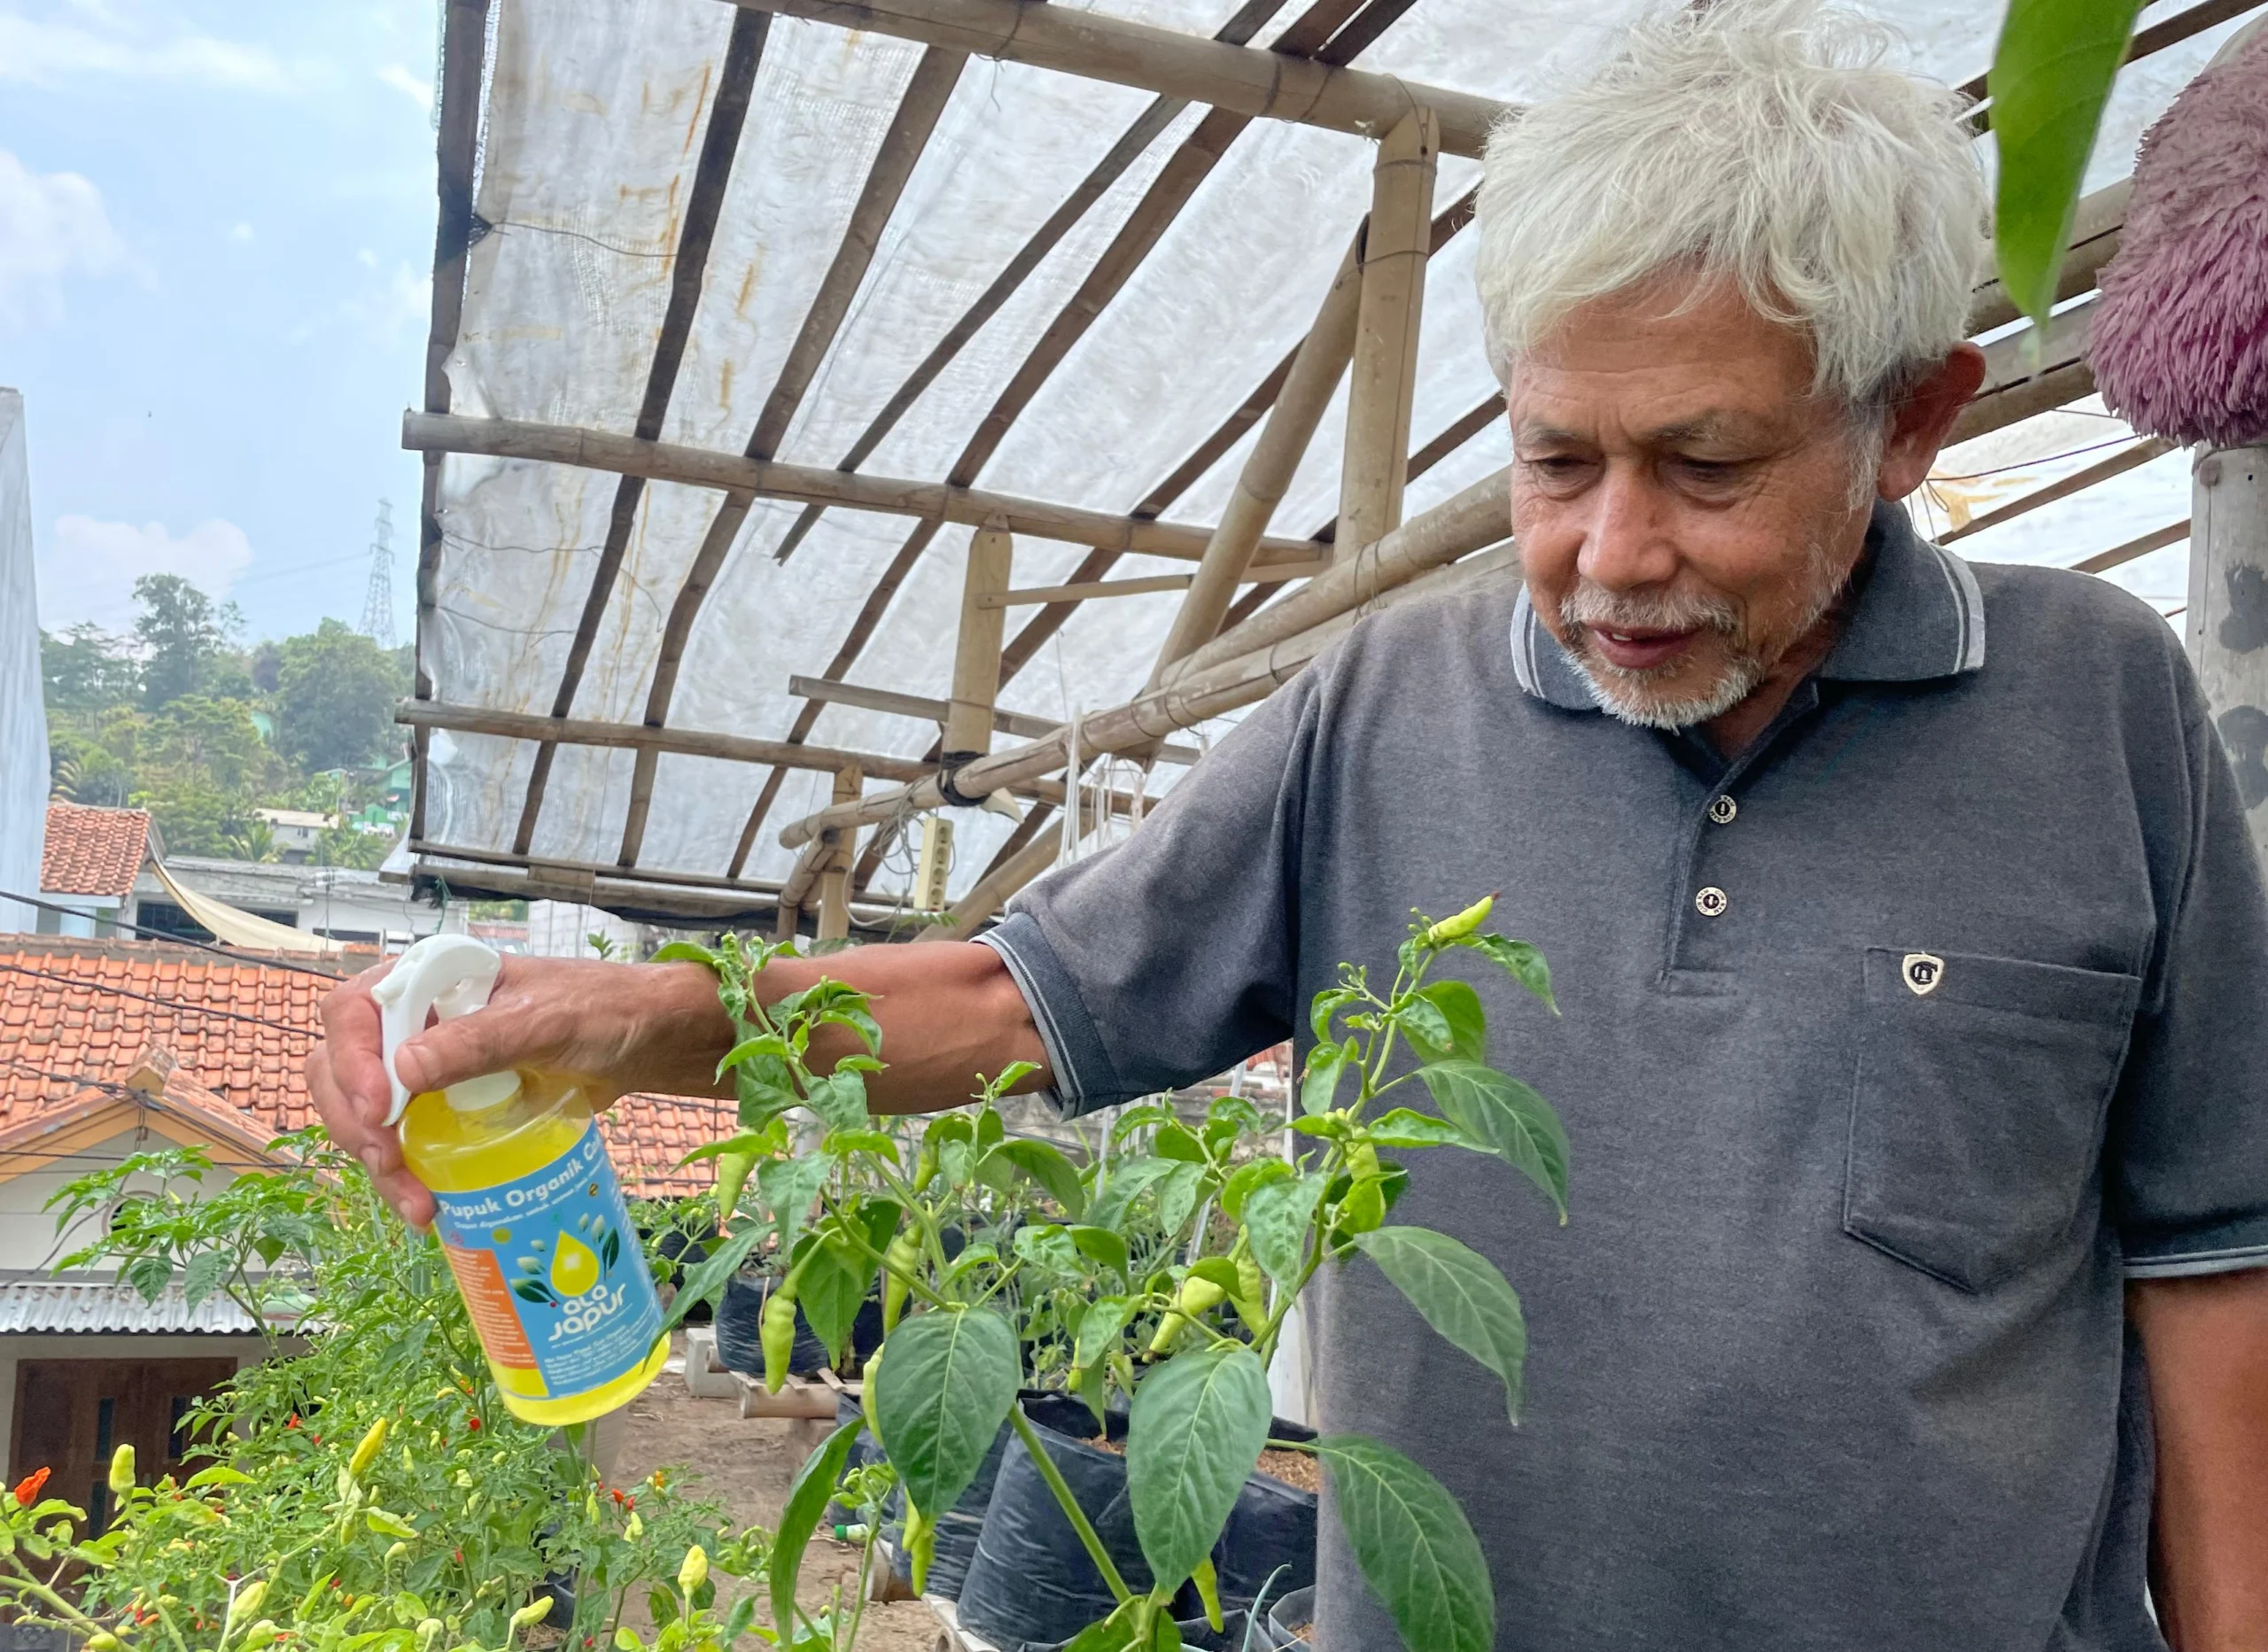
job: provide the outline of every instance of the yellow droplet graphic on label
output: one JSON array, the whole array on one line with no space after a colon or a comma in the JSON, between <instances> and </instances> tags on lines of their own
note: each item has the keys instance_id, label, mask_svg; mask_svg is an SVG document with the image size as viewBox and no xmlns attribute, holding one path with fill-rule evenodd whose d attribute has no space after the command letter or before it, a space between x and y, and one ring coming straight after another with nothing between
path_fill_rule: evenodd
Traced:
<instances>
[{"instance_id":1,"label":"yellow droplet graphic on label","mask_svg":"<svg viewBox=\"0 0 2268 1652\"><path fill-rule=\"evenodd\" d=\"M561 1298L573 1298L586 1292L600 1282L600 1262L592 1250L571 1235L563 1232L559 1237L550 1268L550 1284Z\"/></svg>"}]
</instances>

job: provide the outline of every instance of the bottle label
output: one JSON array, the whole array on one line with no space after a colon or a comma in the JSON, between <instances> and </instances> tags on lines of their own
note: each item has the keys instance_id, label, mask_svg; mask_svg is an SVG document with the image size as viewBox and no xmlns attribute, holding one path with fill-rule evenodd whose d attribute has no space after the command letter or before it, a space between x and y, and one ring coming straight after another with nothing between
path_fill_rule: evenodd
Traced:
<instances>
[{"instance_id":1,"label":"bottle label","mask_svg":"<svg viewBox=\"0 0 2268 1652\"><path fill-rule=\"evenodd\" d=\"M660 1332L661 1306L602 1138L594 1122L564 1154L524 1176L478 1191L436 1193L436 1229L474 1323L503 1388L524 1398L559 1398L598 1388L643 1364Z\"/></svg>"}]
</instances>

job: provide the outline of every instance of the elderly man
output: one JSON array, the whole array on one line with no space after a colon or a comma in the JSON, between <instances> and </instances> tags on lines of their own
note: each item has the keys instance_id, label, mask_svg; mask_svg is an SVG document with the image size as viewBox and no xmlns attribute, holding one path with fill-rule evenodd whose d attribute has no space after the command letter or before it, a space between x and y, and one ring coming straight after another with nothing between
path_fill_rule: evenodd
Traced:
<instances>
[{"instance_id":1,"label":"elderly man","mask_svg":"<svg viewBox=\"0 0 2268 1652\"><path fill-rule=\"evenodd\" d=\"M1557 1101L1575 1143L1574 1218L1564 1229L1482 1158L1423 1155L1402 1211L1491 1255L1523 1291L1535 1345L1522 1428L1367 1263L1327 1276L1317 1307L1325 1419L1376 1432L1433 1468L1474 1516L1496 1581L1503 1648L1921 1652L2225 1652L2268 1647L2268 909L2228 770L2175 638L2138 601L2074 573L1970 566L1916 536L1902 510L1983 370L1963 331L1985 199L1953 99L1881 66L1856 27L1779 0L1668 13L1639 29L1594 81L1497 136L1481 194L1480 286L1516 449L1511 508L1526 588L1375 616L1247 720L1123 848L1047 879L980 945L866 950L827 966L877 996L890 1067L874 1094L907 1111L953 1103L971 1071L1030 1059L1073 1112L1189 1082L1303 1029L1302 1006L1341 958L1387 964L1412 906L1441 912L1496 888L1499 916L1551 957L1565 1017L1556 1022L1483 976L1503 1061ZM706 1091L727 1030L698 971L513 960L493 1012L432 1030L403 1051L404 1077L425 1087L522 1059L585 1068L627 1087ZM384 1098L366 986L340 991L310 1078L326 1116L415 1221L431 1207L371 1121ZM1335 1652L1394 1644L1326 1523L1320 1624ZM816 970L777 966L783 994Z\"/></svg>"}]
</instances>

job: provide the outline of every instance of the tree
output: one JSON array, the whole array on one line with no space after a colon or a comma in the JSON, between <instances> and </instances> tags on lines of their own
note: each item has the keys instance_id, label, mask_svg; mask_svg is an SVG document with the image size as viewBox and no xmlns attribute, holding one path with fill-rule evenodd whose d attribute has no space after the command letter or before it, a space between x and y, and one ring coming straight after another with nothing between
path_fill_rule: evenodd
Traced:
<instances>
[{"instance_id":1,"label":"tree","mask_svg":"<svg viewBox=\"0 0 2268 1652\"><path fill-rule=\"evenodd\" d=\"M288 639L282 644L276 700L279 742L284 751L310 769L322 770L362 765L379 753L391 730L394 702L406 692L407 683L394 659L369 639L334 618L325 618L314 633Z\"/></svg>"},{"instance_id":2,"label":"tree","mask_svg":"<svg viewBox=\"0 0 2268 1652\"><path fill-rule=\"evenodd\" d=\"M218 700L195 694L181 696L151 720L156 762L167 771L182 773L231 791L242 790L268 767L268 754L248 706L236 699Z\"/></svg>"},{"instance_id":3,"label":"tree","mask_svg":"<svg viewBox=\"0 0 2268 1652\"><path fill-rule=\"evenodd\" d=\"M143 655L142 690L144 707L158 710L184 694L196 694L245 698L250 694L250 681L231 655L232 634L240 622L233 604L216 605L201 590L179 575L163 574L137 578L132 591L139 609L133 632Z\"/></svg>"},{"instance_id":4,"label":"tree","mask_svg":"<svg viewBox=\"0 0 2268 1652\"><path fill-rule=\"evenodd\" d=\"M45 703L51 711L94 711L132 701L137 687L138 671L124 639L109 634L89 622L82 622L59 635L42 632L41 652Z\"/></svg>"}]
</instances>

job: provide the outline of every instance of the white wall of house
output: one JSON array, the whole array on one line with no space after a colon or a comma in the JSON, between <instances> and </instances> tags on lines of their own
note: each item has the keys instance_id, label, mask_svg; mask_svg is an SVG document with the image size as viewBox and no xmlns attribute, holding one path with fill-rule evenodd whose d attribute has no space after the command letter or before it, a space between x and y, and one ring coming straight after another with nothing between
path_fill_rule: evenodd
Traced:
<instances>
[{"instance_id":1,"label":"white wall of house","mask_svg":"<svg viewBox=\"0 0 2268 1652\"><path fill-rule=\"evenodd\" d=\"M90 1215L80 1218L66 1233L58 1233L56 1213L45 1208L48 1200L70 1182L100 1169L110 1168L132 1153L161 1152L179 1144L154 1130L130 1129L43 1167L0 1182L0 1273L45 1273L60 1259L99 1236ZM207 1185L215 1189L226 1183L227 1173L217 1171L207 1178Z\"/></svg>"},{"instance_id":2,"label":"white wall of house","mask_svg":"<svg viewBox=\"0 0 2268 1652\"><path fill-rule=\"evenodd\" d=\"M34 894L38 887L49 782L47 725L44 714L23 399L19 391L0 386L0 888ZM36 909L0 898L0 932L28 931L35 928Z\"/></svg>"}]
</instances>

